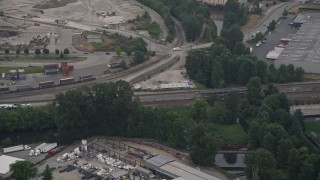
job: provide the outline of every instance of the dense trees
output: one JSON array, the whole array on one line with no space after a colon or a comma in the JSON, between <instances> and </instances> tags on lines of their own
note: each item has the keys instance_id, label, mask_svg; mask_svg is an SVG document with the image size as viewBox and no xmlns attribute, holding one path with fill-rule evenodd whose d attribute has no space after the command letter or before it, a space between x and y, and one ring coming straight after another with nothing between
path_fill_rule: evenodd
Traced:
<instances>
[{"instance_id":1,"label":"dense trees","mask_svg":"<svg viewBox=\"0 0 320 180\"><path fill-rule=\"evenodd\" d=\"M18 180L27 180L35 177L37 172L37 169L33 167L32 168L32 163L28 161L16 161L16 162L10 165L10 170L12 173L10 177L10 178Z\"/></svg>"},{"instance_id":2,"label":"dense trees","mask_svg":"<svg viewBox=\"0 0 320 180\"><path fill-rule=\"evenodd\" d=\"M43 177L42 180L52 180L53 178L52 174L52 170L50 169L48 165L46 165L46 167L43 173L42 172Z\"/></svg>"},{"instance_id":3,"label":"dense trees","mask_svg":"<svg viewBox=\"0 0 320 180\"><path fill-rule=\"evenodd\" d=\"M210 14L209 7L202 3L197 2L193 0L179 0L175 1L169 0L138 0L142 3L150 7L159 13L163 18L169 30L171 37L166 39L172 40L174 32L174 24L171 15L180 20L186 33L186 37L188 41L194 41L198 39L202 30L205 19L210 19ZM213 35L211 31L207 31L207 39L209 39L208 37Z\"/></svg>"},{"instance_id":4,"label":"dense trees","mask_svg":"<svg viewBox=\"0 0 320 180\"><path fill-rule=\"evenodd\" d=\"M269 85L267 90L262 93L257 82L259 80L255 77L250 79L248 84L254 84L252 89L248 87L247 100L244 100L241 104L239 117L241 123L248 133L250 145L258 149L247 155L245 161L247 166L246 173L250 178L257 177L261 179L311 179L315 180L320 169L317 169L317 160L320 159L320 155L308 148L304 135L304 123L301 111L296 111L292 116L289 111L289 103L285 95L279 93L273 86ZM260 97L260 101L256 101L256 97Z\"/></svg>"}]
</instances>

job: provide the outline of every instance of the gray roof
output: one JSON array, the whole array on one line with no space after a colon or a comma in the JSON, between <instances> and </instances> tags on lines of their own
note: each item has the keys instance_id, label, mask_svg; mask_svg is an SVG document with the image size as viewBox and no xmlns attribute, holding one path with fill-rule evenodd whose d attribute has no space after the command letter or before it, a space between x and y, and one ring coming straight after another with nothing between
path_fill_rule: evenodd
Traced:
<instances>
[{"instance_id":1,"label":"gray roof","mask_svg":"<svg viewBox=\"0 0 320 180\"><path fill-rule=\"evenodd\" d=\"M138 166L136 167L135 168L135 172L140 173L141 173L146 176L152 175L152 172L150 170L143 168L139 166Z\"/></svg>"},{"instance_id":2,"label":"gray roof","mask_svg":"<svg viewBox=\"0 0 320 180\"><path fill-rule=\"evenodd\" d=\"M120 169L115 169L117 170L113 170L110 174L111 177L114 178L118 178L128 174L129 173L125 171Z\"/></svg>"},{"instance_id":3,"label":"gray roof","mask_svg":"<svg viewBox=\"0 0 320 180\"><path fill-rule=\"evenodd\" d=\"M159 167L170 162L174 161L174 160L168 157L160 155L158 155L154 157L147 160L146 162L147 162L155 166Z\"/></svg>"},{"instance_id":4,"label":"gray roof","mask_svg":"<svg viewBox=\"0 0 320 180\"><path fill-rule=\"evenodd\" d=\"M292 64L296 67L302 67L306 72L313 73L320 73L320 13L303 13L303 17L308 17L297 32L296 34L291 34L287 36L291 40L282 52L278 58L275 63L276 68L282 64Z\"/></svg>"}]
</instances>

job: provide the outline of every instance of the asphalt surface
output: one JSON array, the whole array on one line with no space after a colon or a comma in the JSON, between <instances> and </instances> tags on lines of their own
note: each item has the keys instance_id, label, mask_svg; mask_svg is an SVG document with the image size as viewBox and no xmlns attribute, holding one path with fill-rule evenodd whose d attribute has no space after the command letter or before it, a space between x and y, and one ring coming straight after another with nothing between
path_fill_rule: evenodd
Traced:
<instances>
[{"instance_id":1,"label":"asphalt surface","mask_svg":"<svg viewBox=\"0 0 320 180\"><path fill-rule=\"evenodd\" d=\"M278 46L280 43L280 39L282 38L286 38L288 34L295 34L298 29L290 26L289 23L293 21L294 17L293 15L289 15L286 19L280 19L276 26L276 29L271 34L267 34L265 38L268 39L265 41L267 42L262 44L258 47L256 47L256 44L252 44L253 50L252 54L253 54L258 57L258 59L265 61L266 63L270 65L273 64L274 60L266 59L266 54L267 56L268 52L274 49L274 47Z\"/></svg>"},{"instance_id":2,"label":"asphalt surface","mask_svg":"<svg viewBox=\"0 0 320 180\"><path fill-rule=\"evenodd\" d=\"M300 4L298 0L293 0L295 1L284 2L286 3L281 3L270 8L265 14L265 15L255 27L246 33L244 33L244 42L245 42L252 38L252 36L254 36L257 31L258 33L258 31L263 33L267 31L267 27L269 23L273 20L276 20L280 18L284 9L286 8L289 9L289 8L295 6L296 4Z\"/></svg>"}]
</instances>

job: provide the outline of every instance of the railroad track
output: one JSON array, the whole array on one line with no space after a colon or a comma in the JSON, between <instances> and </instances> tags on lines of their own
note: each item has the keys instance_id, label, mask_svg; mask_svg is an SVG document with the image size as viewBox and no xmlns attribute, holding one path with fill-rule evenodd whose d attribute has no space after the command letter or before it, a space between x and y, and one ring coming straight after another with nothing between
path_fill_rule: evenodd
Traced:
<instances>
[{"instance_id":1,"label":"railroad track","mask_svg":"<svg viewBox=\"0 0 320 180\"><path fill-rule=\"evenodd\" d=\"M115 74L108 75L104 77L97 78L96 80L79 83L77 83L65 86L57 86L52 88L42 89L38 89L30 91L20 92L18 92L6 94L1 95L0 98L1 101L8 99L16 98L29 96L43 94L48 94L53 93L55 94L61 92L66 92L64 91L75 89L84 86L90 86L97 83L101 83L105 82L116 81L120 79L136 73L144 69L152 66L156 64L160 61L162 60L170 57L170 55L164 55L159 58L152 60L147 61L144 63L133 67L127 70L119 72Z\"/></svg>"}]
</instances>

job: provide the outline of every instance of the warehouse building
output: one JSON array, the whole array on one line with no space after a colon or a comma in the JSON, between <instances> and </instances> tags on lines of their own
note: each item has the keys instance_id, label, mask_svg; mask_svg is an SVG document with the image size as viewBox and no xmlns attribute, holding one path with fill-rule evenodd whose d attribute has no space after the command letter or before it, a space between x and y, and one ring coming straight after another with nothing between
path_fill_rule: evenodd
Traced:
<instances>
[{"instance_id":1,"label":"warehouse building","mask_svg":"<svg viewBox=\"0 0 320 180\"><path fill-rule=\"evenodd\" d=\"M17 161L24 161L24 159L21 159L5 155L1 155L0 158L0 179L3 178L5 178L9 176L10 166L12 164L16 162Z\"/></svg>"},{"instance_id":2,"label":"warehouse building","mask_svg":"<svg viewBox=\"0 0 320 180\"><path fill-rule=\"evenodd\" d=\"M287 65L292 64L296 67L302 67L306 73L320 73L320 13L312 13L300 13L297 17L302 24L302 20L304 20L303 23L297 33L289 36L288 39L291 39L279 56L278 59L274 63L275 67L280 67L282 64Z\"/></svg>"},{"instance_id":3,"label":"warehouse building","mask_svg":"<svg viewBox=\"0 0 320 180\"><path fill-rule=\"evenodd\" d=\"M170 179L175 179L194 180L219 180L219 179L213 176L207 174L201 171L185 165L165 156L159 155L156 156L149 159L145 162L145 166L158 174L159 177Z\"/></svg>"}]
</instances>

